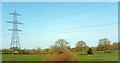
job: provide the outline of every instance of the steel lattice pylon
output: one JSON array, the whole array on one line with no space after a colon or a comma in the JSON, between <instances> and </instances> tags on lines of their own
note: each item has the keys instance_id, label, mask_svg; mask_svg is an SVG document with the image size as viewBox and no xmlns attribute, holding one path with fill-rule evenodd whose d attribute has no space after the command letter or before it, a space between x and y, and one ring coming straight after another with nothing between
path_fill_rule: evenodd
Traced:
<instances>
[{"instance_id":1,"label":"steel lattice pylon","mask_svg":"<svg viewBox=\"0 0 120 63\"><path fill-rule=\"evenodd\" d=\"M12 35L10 48L11 47L16 47L20 48L20 44L19 35L19 31L21 31L21 32L23 31L18 29L18 24L24 24L17 21L17 16L22 16L20 14L16 13L16 9L14 12L15 13L11 13L9 14L13 15L13 21L7 21L7 23L12 23L13 25L13 29L9 29L7 30L12 31Z\"/></svg>"}]
</instances>

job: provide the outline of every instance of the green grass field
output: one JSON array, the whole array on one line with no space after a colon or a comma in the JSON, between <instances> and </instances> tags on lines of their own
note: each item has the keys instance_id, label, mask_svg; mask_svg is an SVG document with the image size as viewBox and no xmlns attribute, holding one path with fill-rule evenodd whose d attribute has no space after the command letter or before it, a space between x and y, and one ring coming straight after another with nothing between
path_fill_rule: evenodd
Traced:
<instances>
[{"instance_id":1,"label":"green grass field","mask_svg":"<svg viewBox=\"0 0 120 63\"><path fill-rule=\"evenodd\" d=\"M76 54L78 58L78 61L118 61L118 51L117 50L115 51L111 51L114 53L103 53L99 54L87 55L79 55L83 53L80 52L73 52L73 54ZM103 52L103 51L102 50L102 52Z\"/></svg>"},{"instance_id":2,"label":"green grass field","mask_svg":"<svg viewBox=\"0 0 120 63\"><path fill-rule=\"evenodd\" d=\"M19 55L18 53L18 55L6 54L2 54L2 60L5 61L43 61L44 59L47 55L48 54L23 54Z\"/></svg>"},{"instance_id":3,"label":"green grass field","mask_svg":"<svg viewBox=\"0 0 120 63\"><path fill-rule=\"evenodd\" d=\"M118 61L118 55L117 50L116 52L110 53L94 54L92 55L81 55L80 56L81 52L73 52L73 54L76 54L78 58L78 61ZM3 54L2 56L2 60L5 61L44 61L45 59L48 55L49 54L23 54L19 55L21 54L16 55L8 54Z\"/></svg>"},{"instance_id":4,"label":"green grass field","mask_svg":"<svg viewBox=\"0 0 120 63\"><path fill-rule=\"evenodd\" d=\"M77 55L78 57L78 61L118 61L118 54L116 53L108 53L110 54L107 53L105 54L101 54L89 55L84 55L80 56L82 55Z\"/></svg>"}]
</instances>

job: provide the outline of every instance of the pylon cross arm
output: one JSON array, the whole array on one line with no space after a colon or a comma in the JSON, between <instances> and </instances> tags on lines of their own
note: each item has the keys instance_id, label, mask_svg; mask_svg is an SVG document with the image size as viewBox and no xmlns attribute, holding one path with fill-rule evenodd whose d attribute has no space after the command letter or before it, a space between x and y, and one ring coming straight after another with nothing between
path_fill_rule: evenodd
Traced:
<instances>
[{"instance_id":1,"label":"pylon cross arm","mask_svg":"<svg viewBox=\"0 0 120 63\"><path fill-rule=\"evenodd\" d=\"M22 32L22 30L16 29L7 29L10 31L18 31Z\"/></svg>"}]
</instances>

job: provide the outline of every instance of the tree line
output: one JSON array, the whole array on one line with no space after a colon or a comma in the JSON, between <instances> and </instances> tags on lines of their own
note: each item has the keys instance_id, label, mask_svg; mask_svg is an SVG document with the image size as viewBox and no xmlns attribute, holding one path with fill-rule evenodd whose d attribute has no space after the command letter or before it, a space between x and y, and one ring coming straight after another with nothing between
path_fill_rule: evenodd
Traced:
<instances>
[{"instance_id":1,"label":"tree line","mask_svg":"<svg viewBox=\"0 0 120 63\"><path fill-rule=\"evenodd\" d=\"M80 52L95 51L102 51L106 52L110 50L116 50L120 49L120 42L115 42L111 44L111 41L107 38L104 38L100 39L97 46L95 47L89 47L87 44L86 46L86 42L82 41L78 41L75 46L76 47L72 48L68 45L71 44L64 39L58 39L55 43L55 44L50 46L50 48L42 49L39 47L36 49L21 49L16 47L12 47L8 49L2 49L2 53L11 53L9 54L13 53L28 54L47 54L51 53L49 54L58 53L63 53L63 51L67 50L73 52Z\"/></svg>"},{"instance_id":2,"label":"tree line","mask_svg":"<svg viewBox=\"0 0 120 63\"><path fill-rule=\"evenodd\" d=\"M88 51L89 48L90 48L94 51L106 51L104 52L111 50L116 50L120 49L119 45L120 47L120 42L115 42L111 44L111 41L107 38L102 38L104 39L100 39L97 46L96 47L88 47L90 46L86 45L86 42L82 41L78 41L75 46L75 48L70 48L70 46L66 46L70 43L68 42L64 39L60 39L56 41L54 46L51 47L51 49L54 48L53 50L55 50L55 48L64 48L68 49L70 51L77 51L84 52ZM58 50L60 49L56 49Z\"/></svg>"}]
</instances>

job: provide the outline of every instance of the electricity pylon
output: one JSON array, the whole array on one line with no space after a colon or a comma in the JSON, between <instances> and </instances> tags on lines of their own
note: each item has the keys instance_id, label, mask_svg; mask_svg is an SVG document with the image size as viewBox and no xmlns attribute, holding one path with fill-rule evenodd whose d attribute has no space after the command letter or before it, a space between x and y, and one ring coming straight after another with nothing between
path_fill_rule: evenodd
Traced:
<instances>
[{"instance_id":1,"label":"electricity pylon","mask_svg":"<svg viewBox=\"0 0 120 63\"><path fill-rule=\"evenodd\" d=\"M13 15L13 21L7 21L7 23L12 23L13 25L13 29L9 29L7 30L12 31L12 35L10 48L11 47L16 47L20 48L20 44L19 35L19 31L21 31L21 32L23 31L18 29L18 24L22 24L22 25L24 24L17 21L17 16L22 16L20 14L16 13L16 10L12 13L9 14Z\"/></svg>"}]
</instances>

